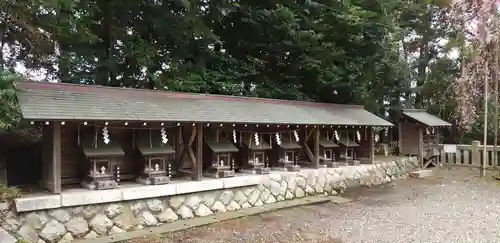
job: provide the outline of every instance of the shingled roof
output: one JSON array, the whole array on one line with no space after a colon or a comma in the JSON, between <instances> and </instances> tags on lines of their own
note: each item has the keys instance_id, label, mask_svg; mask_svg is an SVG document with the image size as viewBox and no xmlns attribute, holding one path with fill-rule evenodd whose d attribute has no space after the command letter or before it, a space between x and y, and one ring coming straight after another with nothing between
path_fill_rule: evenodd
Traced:
<instances>
[{"instance_id":1,"label":"shingled roof","mask_svg":"<svg viewBox=\"0 0 500 243\"><path fill-rule=\"evenodd\" d=\"M54 83L30 82L25 81L17 83L20 88L17 94L23 117L32 120L56 120L67 121L71 120L92 121L146 121L185 122L211 122L261 124L300 124L323 125L357 125L380 126L393 126L389 122L365 110L360 106L269 99L245 97L159 91L139 89L106 87L102 86Z\"/></svg>"},{"instance_id":2,"label":"shingled roof","mask_svg":"<svg viewBox=\"0 0 500 243\"><path fill-rule=\"evenodd\" d=\"M403 111L403 115L408 117L418 122L430 127L449 126L451 126L451 124L433 115L426 112L425 110L421 109L404 109Z\"/></svg>"}]
</instances>

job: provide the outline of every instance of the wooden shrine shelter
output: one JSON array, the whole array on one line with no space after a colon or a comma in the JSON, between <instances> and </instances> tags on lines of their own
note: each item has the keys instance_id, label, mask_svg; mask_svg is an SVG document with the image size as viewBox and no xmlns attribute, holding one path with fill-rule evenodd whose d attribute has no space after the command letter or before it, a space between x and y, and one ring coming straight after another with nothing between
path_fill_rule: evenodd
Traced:
<instances>
[{"instance_id":1,"label":"wooden shrine shelter","mask_svg":"<svg viewBox=\"0 0 500 243\"><path fill-rule=\"evenodd\" d=\"M419 156L423 168L427 167L431 163L435 165L436 157L439 154L436 147L441 141L440 127L449 127L451 124L435 116L428 113L422 109L404 109L399 123L399 153L403 155L414 155Z\"/></svg>"},{"instance_id":2,"label":"wooden shrine shelter","mask_svg":"<svg viewBox=\"0 0 500 243\"><path fill-rule=\"evenodd\" d=\"M286 159L287 164L296 159L306 160L310 168L319 168L321 164L320 142L321 134L334 131L359 131L362 135L355 153L373 163L373 127L393 126L392 124L358 106L231 96L170 92L164 91L71 84L34 82L17 82L17 94L23 118L42 129L43 155L39 183L53 193L60 193L64 188L83 183L90 189L100 189L113 188L118 184L139 182L150 185L173 183L178 177L189 177L194 180L201 180L204 175L215 174L219 177L225 177L251 170L278 164L278 158ZM281 140L281 148L295 153L270 156L276 135L291 138ZM263 172L267 169L256 169Z\"/></svg>"},{"instance_id":3,"label":"wooden shrine shelter","mask_svg":"<svg viewBox=\"0 0 500 243\"><path fill-rule=\"evenodd\" d=\"M272 168L277 170L292 171L296 171L300 170L300 166L298 163L299 157L302 147L299 142L300 137L297 131L288 131L290 132L278 133L275 134L272 140L272 145L274 152L275 160Z\"/></svg>"}]
</instances>

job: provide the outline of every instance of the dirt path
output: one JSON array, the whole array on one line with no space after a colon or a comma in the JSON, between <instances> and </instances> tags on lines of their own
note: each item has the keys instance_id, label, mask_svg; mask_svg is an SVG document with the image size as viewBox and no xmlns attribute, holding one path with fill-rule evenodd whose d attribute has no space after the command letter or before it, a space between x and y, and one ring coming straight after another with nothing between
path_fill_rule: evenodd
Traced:
<instances>
[{"instance_id":1,"label":"dirt path","mask_svg":"<svg viewBox=\"0 0 500 243\"><path fill-rule=\"evenodd\" d=\"M423 180L411 179L380 187L359 189L346 195L357 200L342 205L328 204L317 205L288 209L262 215L244 218L178 232L159 237L132 241L136 243L153 243L186 242L190 243L235 242L331 242L335 243L346 242L423 242L427 243L462 242L500 242L500 184L493 180L477 178L478 172L465 169L443 169L434 177Z\"/></svg>"}]
</instances>

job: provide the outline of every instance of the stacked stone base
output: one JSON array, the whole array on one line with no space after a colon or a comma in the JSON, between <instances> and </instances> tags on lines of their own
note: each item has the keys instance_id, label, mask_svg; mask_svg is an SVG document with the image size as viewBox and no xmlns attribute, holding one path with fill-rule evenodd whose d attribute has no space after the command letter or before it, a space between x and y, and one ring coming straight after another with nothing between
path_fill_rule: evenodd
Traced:
<instances>
[{"instance_id":1,"label":"stacked stone base","mask_svg":"<svg viewBox=\"0 0 500 243\"><path fill-rule=\"evenodd\" d=\"M217 190L165 197L101 204L36 211L24 213L16 213L9 211L0 226L7 232L26 241L35 243L54 242L69 242L75 239L84 238L93 238L146 228L153 227L179 220L207 216L221 212L233 211L245 208L256 207L280 201L301 198L311 195L336 195L351 187L362 185L377 185L385 183L404 177L418 165L418 160L411 158L395 162L373 165L365 165L349 167L314 169L305 169L299 172L279 173L273 173L263 176L262 184L223 190Z\"/></svg>"}]
</instances>

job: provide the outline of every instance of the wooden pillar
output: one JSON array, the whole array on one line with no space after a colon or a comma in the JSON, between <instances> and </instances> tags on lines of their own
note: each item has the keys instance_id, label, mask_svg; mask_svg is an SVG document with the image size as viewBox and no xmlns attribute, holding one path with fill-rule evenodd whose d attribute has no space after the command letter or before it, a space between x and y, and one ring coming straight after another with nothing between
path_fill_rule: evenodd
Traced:
<instances>
[{"instance_id":1,"label":"wooden pillar","mask_svg":"<svg viewBox=\"0 0 500 243\"><path fill-rule=\"evenodd\" d=\"M203 156L203 125L201 122L200 124L196 124L196 162L194 165L193 172L193 179L198 181L202 179Z\"/></svg>"},{"instance_id":2,"label":"wooden pillar","mask_svg":"<svg viewBox=\"0 0 500 243\"><path fill-rule=\"evenodd\" d=\"M0 151L0 184L8 185L7 176L7 169L6 156L5 158L2 154L1 155L2 151Z\"/></svg>"},{"instance_id":3,"label":"wooden pillar","mask_svg":"<svg viewBox=\"0 0 500 243\"><path fill-rule=\"evenodd\" d=\"M319 168L320 166L320 157L319 153L320 149L319 150L320 136L320 129L321 128L318 127L314 128L314 168Z\"/></svg>"},{"instance_id":4,"label":"wooden pillar","mask_svg":"<svg viewBox=\"0 0 500 243\"><path fill-rule=\"evenodd\" d=\"M368 134L369 150L369 155L370 163L372 164L374 163L375 155L375 149L374 136L374 132L373 127L367 127L364 129L368 129L369 130L367 134Z\"/></svg>"},{"instance_id":5,"label":"wooden pillar","mask_svg":"<svg viewBox=\"0 0 500 243\"><path fill-rule=\"evenodd\" d=\"M61 193L61 125L57 123L54 123L50 125L43 128L43 154L44 152L43 160L42 175L43 185L50 191L54 193Z\"/></svg>"},{"instance_id":6,"label":"wooden pillar","mask_svg":"<svg viewBox=\"0 0 500 243\"><path fill-rule=\"evenodd\" d=\"M418 157L420 161L421 168L423 169L424 163L423 159L424 161L423 155L424 157L424 150L423 152L424 147L423 140L423 132L424 132L423 128L419 127L418 130Z\"/></svg>"},{"instance_id":7,"label":"wooden pillar","mask_svg":"<svg viewBox=\"0 0 500 243\"><path fill-rule=\"evenodd\" d=\"M175 152L176 150L175 159L176 163L174 169L177 171L182 168L182 161L184 149L183 150L184 138L182 132L182 126L178 126L177 129L176 133L176 137Z\"/></svg>"},{"instance_id":8,"label":"wooden pillar","mask_svg":"<svg viewBox=\"0 0 500 243\"><path fill-rule=\"evenodd\" d=\"M403 150L403 126L402 121L399 121L398 124L398 155L402 155L401 154Z\"/></svg>"}]
</instances>

